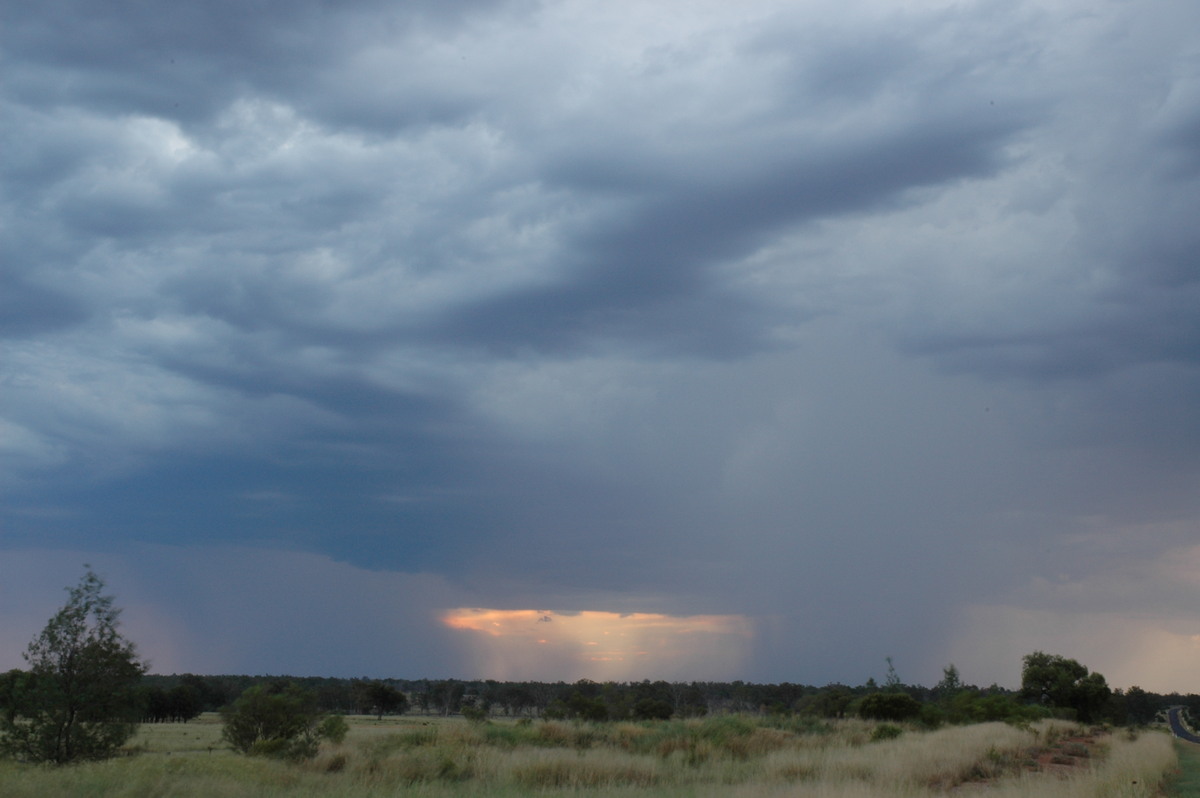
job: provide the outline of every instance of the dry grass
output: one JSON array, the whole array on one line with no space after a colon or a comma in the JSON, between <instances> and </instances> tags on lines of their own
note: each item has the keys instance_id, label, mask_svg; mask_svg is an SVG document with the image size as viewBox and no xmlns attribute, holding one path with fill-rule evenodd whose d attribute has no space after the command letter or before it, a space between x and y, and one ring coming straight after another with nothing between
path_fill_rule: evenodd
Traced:
<instances>
[{"instance_id":1,"label":"dry grass","mask_svg":"<svg viewBox=\"0 0 1200 798\"><path fill-rule=\"evenodd\" d=\"M0 761L0 794L8 798L43 798L60 795L123 798L222 796L226 798L369 798L398 795L453 798L468 795L706 796L861 798L922 798L929 796L986 794L998 798L1139 798L1153 796L1163 776L1176 763L1173 745L1164 733L1116 734L1102 738L1065 773L1029 772L1030 751L1071 733L1064 724L1045 724L1025 730L995 723L925 732L909 729L895 739L870 742L874 725L856 720L807 727L737 716L654 723L577 724L552 722L471 724L457 720L354 718L345 743L324 748L315 760L299 765L239 756L219 746L219 724L210 718L184 725L167 724L145 727L134 742L131 756L56 770Z\"/></svg>"}]
</instances>

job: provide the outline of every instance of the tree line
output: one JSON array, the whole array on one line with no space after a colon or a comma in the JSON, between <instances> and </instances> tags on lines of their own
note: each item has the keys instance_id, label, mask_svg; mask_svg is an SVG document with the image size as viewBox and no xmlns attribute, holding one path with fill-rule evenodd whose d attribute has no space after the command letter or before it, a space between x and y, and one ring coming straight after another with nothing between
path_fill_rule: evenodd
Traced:
<instances>
[{"instance_id":1,"label":"tree line","mask_svg":"<svg viewBox=\"0 0 1200 798\"><path fill-rule=\"evenodd\" d=\"M1110 689L1103 676L1072 659L1039 651L1024 656L1020 690L964 684L955 665L948 665L934 687L902 684L889 658L885 684L815 686L787 683L633 681L519 682L445 679L360 679L218 675L150 675L135 648L118 630L119 613L100 578L89 569L78 585L68 589L69 600L30 644L24 656L29 667L0 674L0 752L29 761L62 763L110 756L130 738L139 723L186 722L206 711L221 713L226 742L241 752L296 757L312 756L321 739L337 740L346 733L345 714L390 715L400 714L457 715L480 723L491 717L561 719L582 721L657 720L720 713L754 713L805 716L828 719L855 716L887 721L908 721L930 727L995 720L1024 723L1051 716L1119 725L1147 725L1166 707L1181 705L1200 717L1200 695L1155 694L1134 686L1125 691Z\"/></svg>"},{"instance_id":2,"label":"tree line","mask_svg":"<svg viewBox=\"0 0 1200 798\"><path fill-rule=\"evenodd\" d=\"M962 682L954 665L946 666L942 680L931 687L900 683L881 685L872 680L857 686L835 683L820 686L789 683L635 681L597 681L553 682L440 679L390 679L230 675L145 675L140 681L147 691L170 694L182 691L199 699L198 710L217 712L251 686L291 682L314 695L319 710L335 714L447 716L600 720L633 720L731 713L792 714L828 719L863 716L878 716L879 696L905 695L910 701L882 700L890 712L931 725L1056 716L1088 722L1134 725L1150 724L1167 707L1181 705L1200 717L1200 694L1153 693L1137 687L1109 690L1102 677L1074 660L1036 651L1023 659L1022 688L1010 689L993 684L986 688Z\"/></svg>"}]
</instances>

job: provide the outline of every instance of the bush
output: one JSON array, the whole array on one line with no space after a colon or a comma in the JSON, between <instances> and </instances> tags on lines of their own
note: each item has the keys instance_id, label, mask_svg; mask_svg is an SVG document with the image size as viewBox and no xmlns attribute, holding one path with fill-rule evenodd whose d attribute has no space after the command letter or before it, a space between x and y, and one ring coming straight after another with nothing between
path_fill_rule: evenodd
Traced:
<instances>
[{"instance_id":1,"label":"bush","mask_svg":"<svg viewBox=\"0 0 1200 798\"><path fill-rule=\"evenodd\" d=\"M343 742L349 730L349 727L344 717L340 715L330 715L322 720L318 726L317 733L319 737L326 739L335 744L339 744Z\"/></svg>"},{"instance_id":2,"label":"bush","mask_svg":"<svg viewBox=\"0 0 1200 798\"><path fill-rule=\"evenodd\" d=\"M921 704L906 693L888 692L878 692L870 694L863 699L859 707L859 713L862 718L891 721L901 721L915 719L921 713Z\"/></svg>"},{"instance_id":3,"label":"bush","mask_svg":"<svg viewBox=\"0 0 1200 798\"><path fill-rule=\"evenodd\" d=\"M326 738L337 741L344 738L347 728L345 720L337 716L325 717L316 710L316 696L292 683L254 686L248 689L229 707L224 708L221 713L224 724L221 737L240 753L291 759L307 759L316 755L321 739Z\"/></svg>"},{"instance_id":4,"label":"bush","mask_svg":"<svg viewBox=\"0 0 1200 798\"><path fill-rule=\"evenodd\" d=\"M879 725L873 730L870 738L872 742L875 742L892 739L899 737L904 733L901 727L891 724L885 723Z\"/></svg>"},{"instance_id":5,"label":"bush","mask_svg":"<svg viewBox=\"0 0 1200 798\"><path fill-rule=\"evenodd\" d=\"M636 720L669 720L674 713L672 705L664 700L647 698L638 701L633 708L633 715Z\"/></svg>"}]
</instances>

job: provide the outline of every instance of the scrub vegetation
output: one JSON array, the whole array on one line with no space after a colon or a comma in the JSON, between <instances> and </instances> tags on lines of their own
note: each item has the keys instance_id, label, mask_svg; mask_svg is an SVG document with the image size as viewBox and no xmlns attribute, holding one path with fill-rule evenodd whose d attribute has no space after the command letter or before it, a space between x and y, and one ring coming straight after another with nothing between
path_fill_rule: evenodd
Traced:
<instances>
[{"instance_id":1,"label":"scrub vegetation","mask_svg":"<svg viewBox=\"0 0 1200 798\"><path fill-rule=\"evenodd\" d=\"M1025 657L1020 691L964 686L952 664L933 689L903 685L890 662L883 686L870 681L861 687L658 682L549 684L484 682L146 676L134 646L117 631L118 611L90 569L26 653L30 669L0 676L0 779L0 796L83 795L106 798L242 796L525 795L713 795L926 796L980 787L997 796L1153 796L1176 773L1175 785L1186 786L1191 775L1178 771L1176 748L1168 734L1145 728L1165 700L1186 707L1194 700L1110 690L1103 677L1073 660L1037 651Z\"/></svg>"},{"instance_id":2,"label":"scrub vegetation","mask_svg":"<svg viewBox=\"0 0 1200 798\"><path fill-rule=\"evenodd\" d=\"M996 722L927 730L908 724L884 724L858 719L813 722L763 716L725 715L681 720L625 722L533 721L351 717L342 743L324 742L316 756L299 762L237 754L223 743L219 717L207 714L191 722L145 725L118 758L57 769L9 761L0 762L0 791L12 798L43 798L47 795L141 798L145 796L323 796L352 798L401 794L423 796L495 795L698 796L931 796L985 788L987 795L1033 798L1037 796L1154 796L1177 761L1172 739L1164 732L1101 731L1053 719L1022 727ZM897 728L900 733L877 734L880 728Z\"/></svg>"}]
</instances>

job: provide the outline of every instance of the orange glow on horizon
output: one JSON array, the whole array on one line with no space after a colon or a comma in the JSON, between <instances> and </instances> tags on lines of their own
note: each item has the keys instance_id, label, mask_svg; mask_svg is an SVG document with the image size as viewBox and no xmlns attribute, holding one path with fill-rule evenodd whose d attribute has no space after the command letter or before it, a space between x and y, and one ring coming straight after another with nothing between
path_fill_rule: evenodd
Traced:
<instances>
[{"instance_id":1,"label":"orange glow on horizon","mask_svg":"<svg viewBox=\"0 0 1200 798\"><path fill-rule=\"evenodd\" d=\"M620 613L597 611L562 612L473 608L458 608L447 611L440 620L449 628L471 634L468 639L487 678L574 678L619 679L676 676L682 678L715 678L736 673L754 636L752 622L740 615L675 616L652 613Z\"/></svg>"}]
</instances>

